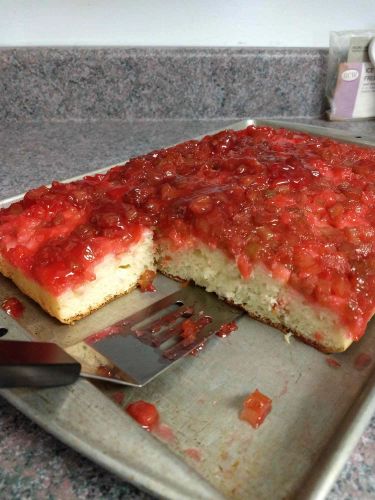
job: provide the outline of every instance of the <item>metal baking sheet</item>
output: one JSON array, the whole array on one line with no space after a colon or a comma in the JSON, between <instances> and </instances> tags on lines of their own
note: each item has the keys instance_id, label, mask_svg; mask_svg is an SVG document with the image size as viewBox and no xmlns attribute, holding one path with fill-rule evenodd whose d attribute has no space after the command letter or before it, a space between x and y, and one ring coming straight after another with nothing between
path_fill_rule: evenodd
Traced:
<instances>
[{"instance_id":1,"label":"metal baking sheet","mask_svg":"<svg viewBox=\"0 0 375 500\"><path fill-rule=\"evenodd\" d=\"M213 338L198 357L189 356L142 389L100 382L93 383L81 378L74 386L55 389L18 389L0 391L4 397L37 423L70 446L119 476L159 496L172 499L181 498L191 499L206 498L259 499L295 497L323 500L375 410L375 374L374 363L364 370L355 369L355 359L359 353L367 353L375 360L375 321L371 322L364 338L344 353L331 356L342 364L340 368L333 368L326 363L327 356L293 338L288 343L279 331L243 316L238 323L240 329L225 339ZM0 277L0 300L11 295L19 297L26 306L25 313L19 322L33 339L54 341L72 353L71 346L91 332L97 330L177 289L180 285L159 275L156 294L141 294L136 291L111 303L73 326L60 325L14 287L9 280ZM265 422L257 431L238 419L243 398L257 388L273 399L273 409ZM157 405L165 429L157 435L145 432L123 412L123 408L129 401L144 399ZM365 138L354 138L345 132L319 127L267 120L244 120L225 128L241 129L250 124L281 126L373 146L375 142ZM10 328L7 338L20 339L25 335L14 320L0 311L1 324ZM101 362L89 353L75 353L83 362L86 372L94 371ZM120 392L125 396L122 405L116 404L112 398ZM14 201L15 197L2 202L2 206Z\"/></svg>"}]
</instances>

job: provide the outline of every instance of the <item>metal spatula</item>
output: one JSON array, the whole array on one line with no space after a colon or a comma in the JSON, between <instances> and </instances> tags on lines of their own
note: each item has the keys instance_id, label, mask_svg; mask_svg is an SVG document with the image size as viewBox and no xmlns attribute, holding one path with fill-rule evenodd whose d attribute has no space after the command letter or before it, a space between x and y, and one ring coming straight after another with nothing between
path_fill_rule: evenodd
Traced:
<instances>
[{"instance_id":1,"label":"metal spatula","mask_svg":"<svg viewBox=\"0 0 375 500\"><path fill-rule=\"evenodd\" d=\"M106 358L109 364L116 367L116 379L110 380L122 384L142 387L181 358L200 346L211 336L220 330L222 326L233 321L244 313L241 310L226 303L213 294L195 286L190 285L121 320L99 332L95 332L79 343L92 348ZM0 387L21 385L51 385L50 375L46 375L46 383L43 384L43 376L31 377L29 384L24 383L28 381L23 376L21 384L17 378L17 370L7 368L7 378L1 376L2 371L7 364L6 356L1 356L2 344L0 340ZM56 385L64 383L64 371L69 369L70 377L68 383L72 383L72 370L75 374L78 369L65 361L55 368ZM41 371L41 366L46 362L36 363L35 348L49 343L27 343L22 349L27 349L27 344L33 344L33 364L29 365L29 372L32 373L32 369ZM48 359L48 369L43 373L52 374L53 364ZM16 351L13 355L13 366L17 366ZM100 374L96 375L83 374L88 377L101 378ZM21 356L18 364L19 368L25 358ZM15 379L12 379L11 373L15 374ZM56 376L60 372L61 380ZM18 349L21 353L21 342ZM35 379L38 383L30 383Z\"/></svg>"}]
</instances>

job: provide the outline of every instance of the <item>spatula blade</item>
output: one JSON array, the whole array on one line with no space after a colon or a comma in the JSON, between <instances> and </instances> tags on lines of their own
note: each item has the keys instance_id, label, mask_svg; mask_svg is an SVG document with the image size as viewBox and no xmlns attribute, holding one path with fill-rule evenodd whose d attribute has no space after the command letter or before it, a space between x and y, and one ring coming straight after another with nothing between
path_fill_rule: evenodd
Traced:
<instances>
[{"instance_id":1,"label":"spatula blade","mask_svg":"<svg viewBox=\"0 0 375 500\"><path fill-rule=\"evenodd\" d=\"M123 384L141 387L149 382L220 330L222 326L233 321L243 314L241 310L222 301L215 295L195 286L190 285L178 291L106 328L104 332L97 332L85 340L91 347L105 357L124 374ZM189 316L193 323L204 325L191 339L181 336L183 329L182 324ZM160 336L164 342L159 342ZM163 318L168 321L163 323Z\"/></svg>"}]
</instances>

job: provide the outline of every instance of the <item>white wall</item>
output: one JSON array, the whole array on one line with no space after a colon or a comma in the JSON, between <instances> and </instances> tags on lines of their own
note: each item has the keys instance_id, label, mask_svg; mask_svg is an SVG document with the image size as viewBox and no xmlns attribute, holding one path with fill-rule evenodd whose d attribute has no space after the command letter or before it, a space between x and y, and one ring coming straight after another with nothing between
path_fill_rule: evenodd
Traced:
<instances>
[{"instance_id":1,"label":"white wall","mask_svg":"<svg viewBox=\"0 0 375 500\"><path fill-rule=\"evenodd\" d=\"M279 46L326 47L329 43L329 31L334 30L375 28L375 0L181 0L0 0L0 46L68 45L197 46Z\"/></svg>"}]
</instances>

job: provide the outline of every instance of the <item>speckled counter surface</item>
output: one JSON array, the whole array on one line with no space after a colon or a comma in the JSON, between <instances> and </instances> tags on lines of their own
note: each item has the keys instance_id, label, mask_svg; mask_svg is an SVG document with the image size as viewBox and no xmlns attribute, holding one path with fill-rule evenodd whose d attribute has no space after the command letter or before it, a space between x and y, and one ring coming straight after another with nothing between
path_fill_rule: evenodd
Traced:
<instances>
[{"instance_id":1,"label":"speckled counter surface","mask_svg":"<svg viewBox=\"0 0 375 500\"><path fill-rule=\"evenodd\" d=\"M234 120L183 121L179 120L131 122L115 120L27 123L18 122L8 123L0 128L0 167L1 177L0 198L5 198L55 178L62 179L115 163L141 153L213 130L229 123ZM11 498L118 499L122 498L147 499L151 497L117 478L66 447L27 419L5 401L0 399L0 483L1 498ZM347 463L329 496L329 500L357 498L368 499L375 497L375 416ZM334 124L350 131L355 135L375 136L375 122L359 122L352 124ZM311 120L317 124L326 123L319 120Z\"/></svg>"}]
</instances>

